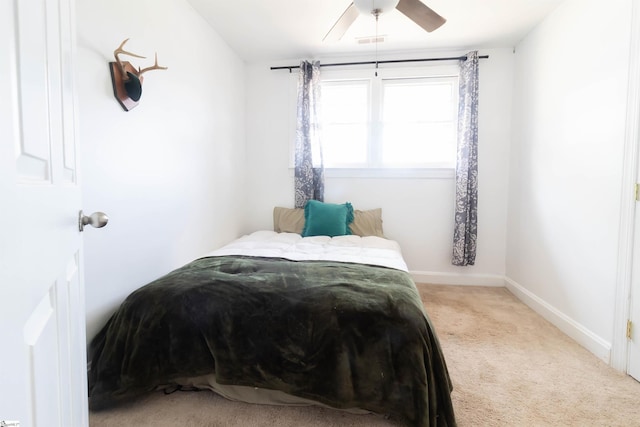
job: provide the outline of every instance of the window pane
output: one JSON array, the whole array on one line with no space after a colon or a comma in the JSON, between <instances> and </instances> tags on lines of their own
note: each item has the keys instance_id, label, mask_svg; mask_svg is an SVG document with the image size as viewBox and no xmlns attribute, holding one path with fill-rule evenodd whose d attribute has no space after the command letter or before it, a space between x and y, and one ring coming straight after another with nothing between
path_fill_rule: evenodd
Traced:
<instances>
[{"instance_id":1,"label":"window pane","mask_svg":"<svg viewBox=\"0 0 640 427\"><path fill-rule=\"evenodd\" d=\"M453 164L455 160L456 105L454 94L454 79L420 79L418 80L388 80L383 83L382 130L382 162L384 166L403 167L423 167L433 163L446 164Z\"/></svg>"},{"instance_id":2,"label":"window pane","mask_svg":"<svg viewBox=\"0 0 640 427\"><path fill-rule=\"evenodd\" d=\"M455 159L455 130L452 123L437 123L433 124L419 123L412 124L385 124L383 132L383 161L385 166L408 167L424 166L429 163L440 163L451 164Z\"/></svg>"},{"instance_id":3,"label":"window pane","mask_svg":"<svg viewBox=\"0 0 640 427\"><path fill-rule=\"evenodd\" d=\"M366 124L345 124L325 125L322 136L325 167L331 167L361 166L367 163L367 125Z\"/></svg>"},{"instance_id":4,"label":"window pane","mask_svg":"<svg viewBox=\"0 0 640 427\"><path fill-rule=\"evenodd\" d=\"M323 82L321 98L322 106L322 139L325 167L352 167L357 166L361 167L366 165L368 149L367 143L369 116L369 81L359 81Z\"/></svg>"},{"instance_id":5,"label":"window pane","mask_svg":"<svg viewBox=\"0 0 640 427\"><path fill-rule=\"evenodd\" d=\"M453 117L453 88L451 83L416 83L384 84L384 105L383 116L385 122L418 122L451 121Z\"/></svg>"},{"instance_id":6,"label":"window pane","mask_svg":"<svg viewBox=\"0 0 640 427\"><path fill-rule=\"evenodd\" d=\"M327 83L323 83L321 95L323 122L328 123L363 123L367 121L368 117L368 82L357 81L357 82L338 83L334 82Z\"/></svg>"}]
</instances>

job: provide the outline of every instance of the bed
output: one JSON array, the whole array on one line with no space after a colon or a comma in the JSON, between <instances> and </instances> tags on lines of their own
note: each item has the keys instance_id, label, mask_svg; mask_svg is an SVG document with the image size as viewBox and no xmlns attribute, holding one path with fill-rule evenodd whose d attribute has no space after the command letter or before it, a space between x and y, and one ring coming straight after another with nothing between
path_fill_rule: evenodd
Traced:
<instances>
[{"instance_id":1,"label":"bed","mask_svg":"<svg viewBox=\"0 0 640 427\"><path fill-rule=\"evenodd\" d=\"M129 295L90 344L88 356L89 403L91 410L105 409L158 389L187 386L211 389L229 398L257 403L318 404L334 408L383 414L411 426L456 426L450 395L452 388L446 365L435 331L424 309L397 242L377 236L344 235L303 237L297 233L265 230L246 235L140 288Z\"/></svg>"}]
</instances>

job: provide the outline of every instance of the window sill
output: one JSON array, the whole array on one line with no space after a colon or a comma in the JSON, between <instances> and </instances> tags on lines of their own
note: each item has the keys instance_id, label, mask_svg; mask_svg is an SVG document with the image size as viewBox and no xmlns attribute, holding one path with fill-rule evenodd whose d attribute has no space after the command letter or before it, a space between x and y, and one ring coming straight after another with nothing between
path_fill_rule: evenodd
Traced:
<instances>
[{"instance_id":1,"label":"window sill","mask_svg":"<svg viewBox=\"0 0 640 427\"><path fill-rule=\"evenodd\" d=\"M415 179L451 179L455 178L455 168L450 167L446 168L325 168L325 178L397 178L406 179L410 178ZM291 177L294 175L294 168L290 168Z\"/></svg>"}]
</instances>

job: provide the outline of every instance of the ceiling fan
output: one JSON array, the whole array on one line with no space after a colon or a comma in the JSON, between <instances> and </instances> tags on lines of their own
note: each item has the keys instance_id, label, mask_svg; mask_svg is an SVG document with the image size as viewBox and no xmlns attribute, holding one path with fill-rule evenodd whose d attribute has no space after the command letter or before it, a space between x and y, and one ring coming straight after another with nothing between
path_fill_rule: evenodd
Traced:
<instances>
[{"instance_id":1,"label":"ceiling fan","mask_svg":"<svg viewBox=\"0 0 640 427\"><path fill-rule=\"evenodd\" d=\"M434 31L446 22L446 19L438 14L419 0L354 0L325 36L323 41L339 41L360 14L373 14L377 20L379 15L395 8L428 32Z\"/></svg>"}]
</instances>

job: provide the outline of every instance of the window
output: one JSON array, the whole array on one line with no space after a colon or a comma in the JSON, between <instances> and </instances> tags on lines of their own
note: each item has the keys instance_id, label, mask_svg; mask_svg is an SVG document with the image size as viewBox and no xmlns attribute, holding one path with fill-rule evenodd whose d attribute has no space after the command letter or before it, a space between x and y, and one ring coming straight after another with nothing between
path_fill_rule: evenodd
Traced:
<instances>
[{"instance_id":1,"label":"window","mask_svg":"<svg viewBox=\"0 0 640 427\"><path fill-rule=\"evenodd\" d=\"M389 72L385 76L373 77L369 69L367 77L339 77L339 73L327 73L323 70L321 115L324 162L326 168L358 168L375 169L398 168L414 169L429 168L451 168L455 166L456 146L458 78L456 74L451 72L434 76L424 72L419 75L400 75Z\"/></svg>"}]
</instances>

